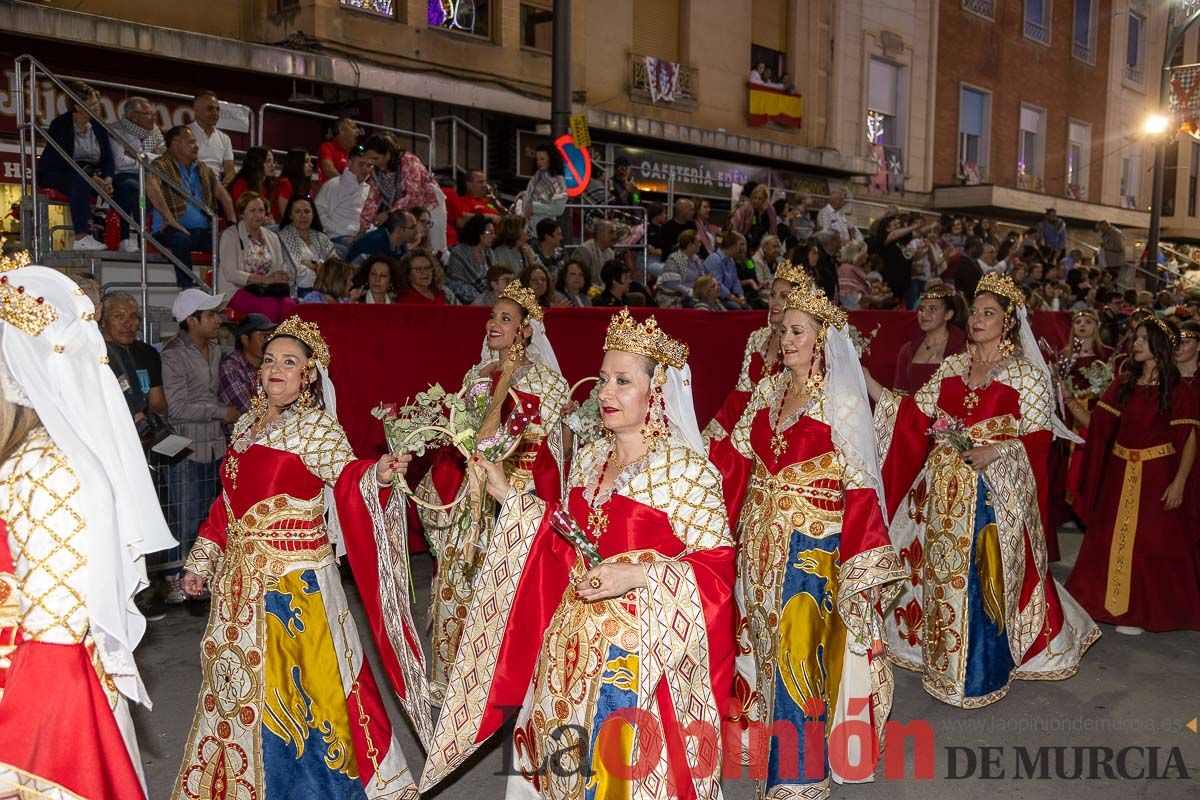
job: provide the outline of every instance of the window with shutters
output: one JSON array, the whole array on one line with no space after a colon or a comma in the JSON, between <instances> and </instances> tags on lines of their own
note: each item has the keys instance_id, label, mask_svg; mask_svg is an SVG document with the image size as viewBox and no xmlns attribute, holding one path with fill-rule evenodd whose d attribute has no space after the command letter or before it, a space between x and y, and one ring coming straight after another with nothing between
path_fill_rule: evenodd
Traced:
<instances>
[{"instance_id":1,"label":"window with shutters","mask_svg":"<svg viewBox=\"0 0 1200 800\"><path fill-rule=\"evenodd\" d=\"M1088 181L1091 156L1090 150L1091 140L1091 125L1077 121L1069 121L1067 155L1067 196L1077 200L1086 201L1088 196Z\"/></svg>"},{"instance_id":2,"label":"window with shutters","mask_svg":"<svg viewBox=\"0 0 1200 800\"><path fill-rule=\"evenodd\" d=\"M990 125L991 93L974 87L962 86L960 94L959 156L960 175L970 183L983 182L987 181L990 144Z\"/></svg>"},{"instance_id":3,"label":"window with shutters","mask_svg":"<svg viewBox=\"0 0 1200 800\"><path fill-rule=\"evenodd\" d=\"M1139 189L1141 170L1141 160L1140 153L1122 157L1122 167L1120 185L1121 204L1123 208L1130 209L1137 208L1137 196Z\"/></svg>"},{"instance_id":4,"label":"window with shutters","mask_svg":"<svg viewBox=\"0 0 1200 800\"><path fill-rule=\"evenodd\" d=\"M1022 104L1020 108L1017 173L1018 185L1022 188L1041 191L1044 173L1045 131L1045 110L1030 105Z\"/></svg>"},{"instance_id":5,"label":"window with shutters","mask_svg":"<svg viewBox=\"0 0 1200 800\"><path fill-rule=\"evenodd\" d=\"M672 62L679 62L680 58L679 36L680 24L680 0L640 0L635 5L632 42L633 54L640 56L648 56Z\"/></svg>"},{"instance_id":6,"label":"window with shutters","mask_svg":"<svg viewBox=\"0 0 1200 800\"><path fill-rule=\"evenodd\" d=\"M889 62L871 57L869 65L868 78L867 137L870 142L898 148L903 146L903 121L901 111L903 104L902 68Z\"/></svg>"}]
</instances>

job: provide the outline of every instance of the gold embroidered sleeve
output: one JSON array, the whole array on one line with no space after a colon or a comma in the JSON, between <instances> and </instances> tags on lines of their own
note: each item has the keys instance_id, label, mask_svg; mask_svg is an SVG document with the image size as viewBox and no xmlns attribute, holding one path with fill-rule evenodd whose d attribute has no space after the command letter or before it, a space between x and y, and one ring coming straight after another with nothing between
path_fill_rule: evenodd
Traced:
<instances>
[{"instance_id":1,"label":"gold embroidered sleeve","mask_svg":"<svg viewBox=\"0 0 1200 800\"><path fill-rule=\"evenodd\" d=\"M14 565L13 573L20 588L20 624L26 639L61 644L74 644L82 641L89 627L85 601L87 568L86 549L87 526L78 508L79 482L63 454L42 429L28 436L0 472L3 506L0 511L6 524Z\"/></svg>"},{"instance_id":2,"label":"gold embroidered sleeve","mask_svg":"<svg viewBox=\"0 0 1200 800\"><path fill-rule=\"evenodd\" d=\"M547 432L554 426L560 423L569 399L568 395L569 387L561 374L543 365L539 365L536 369L537 381L531 389L540 399L540 415L543 427Z\"/></svg>"},{"instance_id":3,"label":"gold embroidered sleeve","mask_svg":"<svg viewBox=\"0 0 1200 800\"><path fill-rule=\"evenodd\" d=\"M210 580L214 578L219 571L224 555L222 548L214 541L204 538L198 538L189 553L184 566L185 571L192 572Z\"/></svg>"},{"instance_id":4,"label":"gold embroidered sleeve","mask_svg":"<svg viewBox=\"0 0 1200 800\"><path fill-rule=\"evenodd\" d=\"M937 403L940 392L942 380L955 374L961 374L965 368L966 364L964 354L957 354L945 358L933 376L919 389L914 393L913 398L920 410L927 416L932 417L936 415Z\"/></svg>"},{"instance_id":5,"label":"gold embroidered sleeve","mask_svg":"<svg viewBox=\"0 0 1200 800\"><path fill-rule=\"evenodd\" d=\"M1016 377L1013 388L1018 390L1021 416L1018 432L1022 435L1051 429L1053 411L1052 388L1048 377L1030 362L1022 358L1013 363Z\"/></svg>"},{"instance_id":6,"label":"gold embroidered sleeve","mask_svg":"<svg viewBox=\"0 0 1200 800\"><path fill-rule=\"evenodd\" d=\"M314 411L305 418L299 454L310 471L326 483L331 484L335 482L345 467L355 458L343 429L336 419L323 411Z\"/></svg>"},{"instance_id":7,"label":"gold embroidered sleeve","mask_svg":"<svg viewBox=\"0 0 1200 800\"><path fill-rule=\"evenodd\" d=\"M664 454L653 459L647 469L630 481L624 492L632 499L663 511L670 520L673 531L690 552L732 545L721 488L721 479L716 469L707 459L681 444L672 444Z\"/></svg>"},{"instance_id":8,"label":"gold embroidered sleeve","mask_svg":"<svg viewBox=\"0 0 1200 800\"><path fill-rule=\"evenodd\" d=\"M1120 410L1101 400L1097 400L1096 405L1097 407L1106 411L1116 417L1120 417L1121 413Z\"/></svg>"}]
</instances>

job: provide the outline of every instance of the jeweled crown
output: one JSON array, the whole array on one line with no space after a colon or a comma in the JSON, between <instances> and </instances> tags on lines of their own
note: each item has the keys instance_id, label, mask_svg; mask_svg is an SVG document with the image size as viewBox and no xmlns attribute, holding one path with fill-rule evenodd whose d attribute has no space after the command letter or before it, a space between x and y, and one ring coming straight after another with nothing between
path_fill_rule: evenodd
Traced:
<instances>
[{"instance_id":1,"label":"jeweled crown","mask_svg":"<svg viewBox=\"0 0 1200 800\"><path fill-rule=\"evenodd\" d=\"M978 283L975 292L976 297L985 291L1007 299L1010 303L1009 313L1015 313L1017 309L1024 307L1026 302L1024 292L1014 283L1010 277L994 272L985 275Z\"/></svg>"},{"instance_id":2,"label":"jeweled crown","mask_svg":"<svg viewBox=\"0 0 1200 800\"><path fill-rule=\"evenodd\" d=\"M785 303L785 308L789 310L801 310L820 320L841 329L848 321L846 312L833 304L822 290L808 283L800 283L789 294Z\"/></svg>"},{"instance_id":3,"label":"jeweled crown","mask_svg":"<svg viewBox=\"0 0 1200 800\"><path fill-rule=\"evenodd\" d=\"M0 251L0 273L7 272L29 265L31 261L28 251L24 250L19 250L11 255L4 255ZM0 237L0 249L8 242L4 237Z\"/></svg>"},{"instance_id":4,"label":"jeweled crown","mask_svg":"<svg viewBox=\"0 0 1200 800\"><path fill-rule=\"evenodd\" d=\"M498 299L508 299L523 307L531 318L542 322L544 318L544 312L537 298L532 289L523 287L519 280L514 280L507 285L503 291L499 294Z\"/></svg>"},{"instance_id":5,"label":"jeweled crown","mask_svg":"<svg viewBox=\"0 0 1200 800\"><path fill-rule=\"evenodd\" d=\"M31 336L37 336L48 326L58 319L58 313L53 305L45 302L44 298L31 296L27 294L24 286L16 286L10 283L8 274L2 274L0 278L0 320Z\"/></svg>"},{"instance_id":6,"label":"jeweled crown","mask_svg":"<svg viewBox=\"0 0 1200 800\"><path fill-rule=\"evenodd\" d=\"M291 316L275 328L271 339L283 336L293 337L303 342L311 351L315 359L323 368L328 369L330 362L330 353L326 342L323 337L317 324L305 321L296 316Z\"/></svg>"},{"instance_id":7,"label":"jeweled crown","mask_svg":"<svg viewBox=\"0 0 1200 800\"><path fill-rule=\"evenodd\" d=\"M777 280L781 279L787 281L795 286L812 283L812 277L802 268L785 259L778 264L774 276Z\"/></svg>"},{"instance_id":8,"label":"jeweled crown","mask_svg":"<svg viewBox=\"0 0 1200 800\"><path fill-rule=\"evenodd\" d=\"M955 296L955 291L945 284L939 284L925 290L921 295L921 299L949 299Z\"/></svg>"},{"instance_id":9,"label":"jeweled crown","mask_svg":"<svg viewBox=\"0 0 1200 800\"><path fill-rule=\"evenodd\" d=\"M650 358L659 363L681 369L687 362L689 350L687 345L670 337L659 328L655 317L650 317L643 323L639 323L631 316L626 308L622 308L613 318L608 327L604 347L605 351L618 351L636 353Z\"/></svg>"}]
</instances>

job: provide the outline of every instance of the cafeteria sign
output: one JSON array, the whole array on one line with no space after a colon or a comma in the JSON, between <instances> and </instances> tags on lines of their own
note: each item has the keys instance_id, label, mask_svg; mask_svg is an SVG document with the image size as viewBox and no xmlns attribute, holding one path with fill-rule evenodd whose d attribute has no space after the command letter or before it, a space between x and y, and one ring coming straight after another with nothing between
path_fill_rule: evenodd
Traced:
<instances>
[{"instance_id":1,"label":"cafeteria sign","mask_svg":"<svg viewBox=\"0 0 1200 800\"><path fill-rule=\"evenodd\" d=\"M783 189L826 195L829 187L826 179L813 176L776 170L769 167L744 165L717 160L631 147L613 146L613 158L624 157L630 162L631 176L642 191L666 192L671 188L675 195L693 195L726 198L734 184L744 185L752 181Z\"/></svg>"}]
</instances>

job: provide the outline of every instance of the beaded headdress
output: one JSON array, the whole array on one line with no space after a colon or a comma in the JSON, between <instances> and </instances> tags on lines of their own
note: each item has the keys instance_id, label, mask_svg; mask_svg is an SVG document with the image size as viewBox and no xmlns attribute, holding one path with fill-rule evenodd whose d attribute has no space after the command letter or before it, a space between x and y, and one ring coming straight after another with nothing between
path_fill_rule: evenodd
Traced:
<instances>
[{"instance_id":1,"label":"beaded headdress","mask_svg":"<svg viewBox=\"0 0 1200 800\"><path fill-rule=\"evenodd\" d=\"M285 335L302 341L311 350L314 359L324 368L328 370L330 362L330 353L326 342L323 337L317 324L302 320L297 316L291 316L275 328L268 342Z\"/></svg>"},{"instance_id":2,"label":"beaded headdress","mask_svg":"<svg viewBox=\"0 0 1200 800\"><path fill-rule=\"evenodd\" d=\"M775 274L775 279L787 281L795 286L812 283L812 277L802 268L785 259L778 264Z\"/></svg>"},{"instance_id":3,"label":"beaded headdress","mask_svg":"<svg viewBox=\"0 0 1200 800\"><path fill-rule=\"evenodd\" d=\"M604 346L605 351L618 351L634 353L646 356L661 364L681 369L685 366L689 353L688 346L670 337L660 329L654 317L650 317L643 323L639 323L631 316L626 308L622 308L613 318L607 330Z\"/></svg>"},{"instance_id":4,"label":"beaded headdress","mask_svg":"<svg viewBox=\"0 0 1200 800\"><path fill-rule=\"evenodd\" d=\"M785 305L786 310L801 310L820 320L837 328L843 327L847 322L848 318L846 312L832 303L821 289L809 284L801 283L789 293Z\"/></svg>"},{"instance_id":5,"label":"beaded headdress","mask_svg":"<svg viewBox=\"0 0 1200 800\"><path fill-rule=\"evenodd\" d=\"M1172 350L1180 344L1180 334L1176 329L1161 318L1151 313L1146 315L1141 324L1150 322L1157 326L1167 337Z\"/></svg>"},{"instance_id":6,"label":"beaded headdress","mask_svg":"<svg viewBox=\"0 0 1200 800\"><path fill-rule=\"evenodd\" d=\"M945 284L939 284L924 290L920 296L923 299L940 299L944 300L953 298L957 293Z\"/></svg>"},{"instance_id":7,"label":"beaded headdress","mask_svg":"<svg viewBox=\"0 0 1200 800\"><path fill-rule=\"evenodd\" d=\"M1072 319L1076 319L1082 317L1086 317L1098 322L1098 313L1093 309L1082 309L1075 312Z\"/></svg>"},{"instance_id":8,"label":"beaded headdress","mask_svg":"<svg viewBox=\"0 0 1200 800\"><path fill-rule=\"evenodd\" d=\"M977 285L975 293L976 297L980 294L985 292L1006 298L1010 303L1009 314L1015 314L1018 309L1024 307L1026 302L1024 292L1014 283L1010 277L995 272L991 272L984 276Z\"/></svg>"},{"instance_id":9,"label":"beaded headdress","mask_svg":"<svg viewBox=\"0 0 1200 800\"><path fill-rule=\"evenodd\" d=\"M34 297L26 293L25 287L11 284L7 274L1 274L0 279L0 320L31 336L37 336L49 325L58 319L58 313L53 305L45 302L44 297ZM27 255L23 254L15 257L2 257L0 264L0 272L7 272L27 265L29 260Z\"/></svg>"},{"instance_id":10,"label":"beaded headdress","mask_svg":"<svg viewBox=\"0 0 1200 800\"><path fill-rule=\"evenodd\" d=\"M1182 327L1179 333L1181 342L1185 339L1191 339L1195 340L1200 339L1200 335L1198 335L1195 329L1190 327Z\"/></svg>"},{"instance_id":11,"label":"beaded headdress","mask_svg":"<svg viewBox=\"0 0 1200 800\"><path fill-rule=\"evenodd\" d=\"M508 299L516 303L526 310L530 318L539 321L544 321L544 312L537 298L532 289L523 287L519 280L514 280L507 285L503 291L499 294L497 299Z\"/></svg>"}]
</instances>

